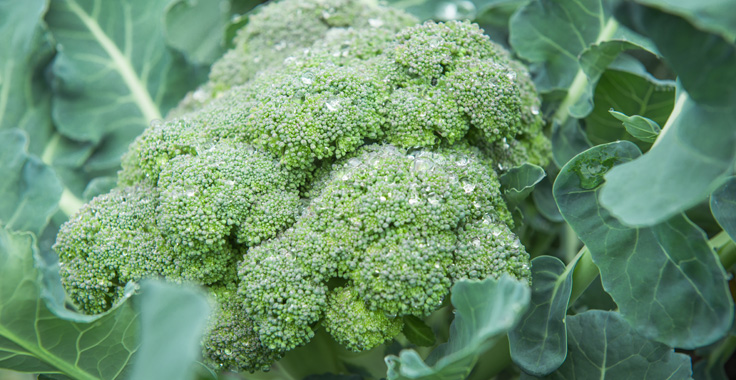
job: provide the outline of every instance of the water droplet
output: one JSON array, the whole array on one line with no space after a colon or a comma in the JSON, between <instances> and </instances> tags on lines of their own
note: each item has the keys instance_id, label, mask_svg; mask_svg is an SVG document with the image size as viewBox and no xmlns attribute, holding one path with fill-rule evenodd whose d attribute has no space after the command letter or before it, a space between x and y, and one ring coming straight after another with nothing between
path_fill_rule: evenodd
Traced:
<instances>
[{"instance_id":1,"label":"water droplet","mask_svg":"<svg viewBox=\"0 0 736 380\"><path fill-rule=\"evenodd\" d=\"M325 104L328 110L332 112L336 111L340 106L340 99L332 97Z\"/></svg>"},{"instance_id":2,"label":"water droplet","mask_svg":"<svg viewBox=\"0 0 736 380\"><path fill-rule=\"evenodd\" d=\"M348 160L347 163L349 167L356 167L360 165L361 163L362 162L358 159L356 158L352 158Z\"/></svg>"},{"instance_id":3,"label":"water droplet","mask_svg":"<svg viewBox=\"0 0 736 380\"><path fill-rule=\"evenodd\" d=\"M433 170L433 169L435 165L434 161L430 158L428 157L418 157L414 160L413 171L416 172L427 172Z\"/></svg>"},{"instance_id":4,"label":"water droplet","mask_svg":"<svg viewBox=\"0 0 736 380\"><path fill-rule=\"evenodd\" d=\"M274 45L274 50L279 51L284 50L282 49L286 48L286 41L281 41Z\"/></svg>"},{"instance_id":5,"label":"water droplet","mask_svg":"<svg viewBox=\"0 0 736 380\"><path fill-rule=\"evenodd\" d=\"M310 85L314 82L314 79L315 77L313 73L309 71L302 73L301 77L301 81L303 84Z\"/></svg>"},{"instance_id":6,"label":"water droplet","mask_svg":"<svg viewBox=\"0 0 736 380\"><path fill-rule=\"evenodd\" d=\"M615 157L598 157L597 159L593 158L586 160L581 160L577 162L573 170L578 176L580 180L580 186L584 189L592 189L600 185L604 180L604 176L613 166L615 161Z\"/></svg>"},{"instance_id":7,"label":"water droplet","mask_svg":"<svg viewBox=\"0 0 736 380\"><path fill-rule=\"evenodd\" d=\"M462 155L458 157L456 161L456 165L460 167L464 167L468 165L470 161L470 158L466 155Z\"/></svg>"},{"instance_id":8,"label":"water droplet","mask_svg":"<svg viewBox=\"0 0 736 380\"><path fill-rule=\"evenodd\" d=\"M408 201L408 202L410 205L414 205L419 203L419 200L415 198L410 198Z\"/></svg>"},{"instance_id":9,"label":"water droplet","mask_svg":"<svg viewBox=\"0 0 736 380\"><path fill-rule=\"evenodd\" d=\"M472 241L472 245L477 248L480 248L481 246L481 242L479 238L474 238Z\"/></svg>"},{"instance_id":10,"label":"water droplet","mask_svg":"<svg viewBox=\"0 0 736 380\"><path fill-rule=\"evenodd\" d=\"M163 126L164 123L163 120L159 119L153 119L152 121L151 119L150 126L152 128L158 128L162 126Z\"/></svg>"},{"instance_id":11,"label":"water droplet","mask_svg":"<svg viewBox=\"0 0 736 380\"><path fill-rule=\"evenodd\" d=\"M185 194L189 197L191 197L195 196L197 192L196 188L189 186L188 185L185 189Z\"/></svg>"},{"instance_id":12,"label":"water droplet","mask_svg":"<svg viewBox=\"0 0 736 380\"><path fill-rule=\"evenodd\" d=\"M468 194L472 192L476 187L476 185L468 182L463 182L463 186L462 186L465 193Z\"/></svg>"},{"instance_id":13,"label":"water droplet","mask_svg":"<svg viewBox=\"0 0 736 380\"><path fill-rule=\"evenodd\" d=\"M428 199L427 197L428 202L432 205L436 205L439 204L440 200L440 197L434 192L432 192L428 194Z\"/></svg>"},{"instance_id":14,"label":"water droplet","mask_svg":"<svg viewBox=\"0 0 736 380\"><path fill-rule=\"evenodd\" d=\"M506 73L506 77L510 80L513 81L515 80L517 76L516 72L510 71Z\"/></svg>"},{"instance_id":15,"label":"water droplet","mask_svg":"<svg viewBox=\"0 0 736 380\"><path fill-rule=\"evenodd\" d=\"M375 18L372 18L368 20L368 22L370 26L375 28L379 28L384 25L384 24L383 20Z\"/></svg>"},{"instance_id":16,"label":"water droplet","mask_svg":"<svg viewBox=\"0 0 736 380\"><path fill-rule=\"evenodd\" d=\"M531 108L531 113L534 115L538 115L540 113L540 109L538 105L533 105Z\"/></svg>"},{"instance_id":17,"label":"water droplet","mask_svg":"<svg viewBox=\"0 0 736 380\"><path fill-rule=\"evenodd\" d=\"M438 4L435 14L435 18L442 20L471 19L476 18L476 8L472 1L462 0L464 1L449 1Z\"/></svg>"}]
</instances>

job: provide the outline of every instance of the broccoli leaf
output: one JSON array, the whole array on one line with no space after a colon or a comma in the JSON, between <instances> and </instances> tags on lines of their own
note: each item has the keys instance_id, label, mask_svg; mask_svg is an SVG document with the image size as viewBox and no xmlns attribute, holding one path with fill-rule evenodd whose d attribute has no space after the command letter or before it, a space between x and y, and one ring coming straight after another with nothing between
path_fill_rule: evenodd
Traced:
<instances>
[{"instance_id":1,"label":"broccoli leaf","mask_svg":"<svg viewBox=\"0 0 736 380\"><path fill-rule=\"evenodd\" d=\"M46 21L58 44L58 52L52 66L54 88L53 115L58 130L67 137L81 141L104 142L104 149L98 149L92 160L101 168L115 168L127 146L152 120L161 118L169 108L173 107L184 94L195 85L193 71L180 56L168 50L164 41L162 18L169 0L131 0L115 1L69 0L51 2Z\"/></svg>"},{"instance_id":2,"label":"broccoli leaf","mask_svg":"<svg viewBox=\"0 0 736 380\"><path fill-rule=\"evenodd\" d=\"M731 0L706 0L692 1L670 0L635 0L641 4L648 5L655 8L662 9L670 13L680 16L699 28L699 29L718 34L733 42L736 38L736 13L733 8L734 4Z\"/></svg>"},{"instance_id":3,"label":"broccoli leaf","mask_svg":"<svg viewBox=\"0 0 736 380\"><path fill-rule=\"evenodd\" d=\"M619 307L624 318L645 337L676 347L695 348L715 342L729 332L733 319L733 302L728 289L726 275L717 257L710 247L704 232L683 215L677 215L662 223L646 228L629 227L618 221L598 202L604 176L615 165L631 161L640 156L640 151L633 143L624 141L593 147L567 163L557 178L553 191L562 215L590 250L594 262L599 267L602 283Z\"/></svg>"},{"instance_id":4,"label":"broccoli leaf","mask_svg":"<svg viewBox=\"0 0 736 380\"><path fill-rule=\"evenodd\" d=\"M179 379L191 378L193 373L189 367L182 364L193 363L200 355L200 340L210 311L210 307L204 295L173 284L149 280L142 283L143 292L140 296L141 322L141 333L143 337L130 378L135 379L162 379L166 378Z\"/></svg>"},{"instance_id":5,"label":"broccoli leaf","mask_svg":"<svg viewBox=\"0 0 736 380\"><path fill-rule=\"evenodd\" d=\"M402 332L410 342L418 346L432 346L436 340L433 330L421 319L412 315L403 316L404 326Z\"/></svg>"},{"instance_id":6,"label":"broccoli leaf","mask_svg":"<svg viewBox=\"0 0 736 380\"><path fill-rule=\"evenodd\" d=\"M718 36L698 30L681 18L651 9L632 5L628 10L632 22L652 38L666 60L677 74L681 85L676 96L676 106L651 150L639 159L614 169L606 176L607 183L601 194L601 203L625 223L632 225L652 225L663 221L703 201L719 182L731 171L736 160L736 130L733 126L736 116L736 59L736 45Z\"/></svg>"},{"instance_id":7,"label":"broccoli leaf","mask_svg":"<svg viewBox=\"0 0 736 380\"><path fill-rule=\"evenodd\" d=\"M561 167L576 155L592 147L585 134L581 129L579 121L573 118L569 118L562 124L558 123L557 121L553 122L552 137L551 136L553 158L558 167Z\"/></svg>"},{"instance_id":8,"label":"broccoli leaf","mask_svg":"<svg viewBox=\"0 0 736 380\"><path fill-rule=\"evenodd\" d=\"M517 204L524 200L533 191L535 187L546 175L543 169L536 165L526 163L522 165L511 169L499 177L504 195L509 202L513 204Z\"/></svg>"},{"instance_id":9,"label":"broccoli leaf","mask_svg":"<svg viewBox=\"0 0 736 380\"><path fill-rule=\"evenodd\" d=\"M164 19L165 25L166 40L169 45L183 53L189 60L197 64L210 65L225 52L225 28L228 24L230 15L229 11L230 5L228 0L217 0L213 1L201 0L174 0L167 6Z\"/></svg>"},{"instance_id":10,"label":"broccoli leaf","mask_svg":"<svg viewBox=\"0 0 736 380\"><path fill-rule=\"evenodd\" d=\"M53 170L36 157L28 154L28 136L22 130L16 129L0 130L0 176L3 180L0 184L0 226L17 231L29 231L39 234L44 228L57 208L57 204L61 196L63 188Z\"/></svg>"},{"instance_id":11,"label":"broccoli leaf","mask_svg":"<svg viewBox=\"0 0 736 380\"><path fill-rule=\"evenodd\" d=\"M482 353L515 324L528 305L530 297L530 290L526 285L507 276L503 276L498 280L488 278L482 281L461 280L452 287L452 303L455 308L455 319L450 328L450 337L448 342L441 345L430 354L425 363L415 350L404 350L397 356L387 356L385 360L388 367L387 379L435 379L439 377L446 379L465 379Z\"/></svg>"},{"instance_id":12,"label":"broccoli leaf","mask_svg":"<svg viewBox=\"0 0 736 380\"><path fill-rule=\"evenodd\" d=\"M180 374L187 369L187 360L193 359L192 352L198 355L199 333L203 327L203 315L207 310L207 303L201 295L179 286L152 282L141 286L142 296L129 299L135 290L135 285L130 283L126 290L126 297L111 310L103 314L93 316L76 314L59 306L52 289L48 289L42 274L51 269L40 255L31 233L18 233L2 228L0 232L0 367L17 371L38 373L57 378L66 376L76 379L123 379L130 371L131 358L143 355L135 352L140 348L147 357L140 359L144 363L155 363L160 373ZM141 318L146 336L139 336ZM53 301L51 309L46 301Z\"/></svg>"},{"instance_id":13,"label":"broccoli leaf","mask_svg":"<svg viewBox=\"0 0 736 380\"><path fill-rule=\"evenodd\" d=\"M637 115L629 116L618 111L610 110L611 115L620 120L629 134L638 139L645 142L652 143L655 141L661 130L659 124L648 118Z\"/></svg>"},{"instance_id":14,"label":"broccoli leaf","mask_svg":"<svg viewBox=\"0 0 736 380\"><path fill-rule=\"evenodd\" d=\"M42 290L40 277L33 260L38 253L32 235L11 232L0 228L0 366L18 371L51 374L63 374L76 379L113 379L122 376L132 354L138 349L138 314L129 302L122 303L105 314L92 318L87 322L74 322L59 318L48 309L41 295ZM132 294L133 289L129 289L128 296Z\"/></svg>"},{"instance_id":15,"label":"broccoli leaf","mask_svg":"<svg viewBox=\"0 0 736 380\"><path fill-rule=\"evenodd\" d=\"M736 241L736 177L729 177L727 181L711 194L710 204L711 212L719 224L730 237L732 240Z\"/></svg>"},{"instance_id":16,"label":"broccoli leaf","mask_svg":"<svg viewBox=\"0 0 736 380\"><path fill-rule=\"evenodd\" d=\"M565 324L565 319L572 288L572 266L569 271L561 260L555 257L549 256L539 256L532 261L532 292L530 306L520 321L509 333L509 341L512 360L527 373L539 376L549 374L558 368L565 360L567 353L567 336Z\"/></svg>"},{"instance_id":17,"label":"broccoli leaf","mask_svg":"<svg viewBox=\"0 0 736 380\"><path fill-rule=\"evenodd\" d=\"M624 379L628 378L645 379L670 379L675 380L691 378L690 359L687 355L674 352L672 348L646 339L633 330L617 312L593 310L567 318L568 334L568 357L560 368L544 379Z\"/></svg>"},{"instance_id":18,"label":"broccoli leaf","mask_svg":"<svg viewBox=\"0 0 736 380\"><path fill-rule=\"evenodd\" d=\"M43 72L51 57L53 50L44 26L42 19L48 5L48 0L30 0L26 1L0 1L0 35L7 36L0 46L0 130L11 128L18 128L27 132L32 138L29 147L30 152L40 156L46 143L53 131L51 119L51 92L44 80Z\"/></svg>"}]
</instances>

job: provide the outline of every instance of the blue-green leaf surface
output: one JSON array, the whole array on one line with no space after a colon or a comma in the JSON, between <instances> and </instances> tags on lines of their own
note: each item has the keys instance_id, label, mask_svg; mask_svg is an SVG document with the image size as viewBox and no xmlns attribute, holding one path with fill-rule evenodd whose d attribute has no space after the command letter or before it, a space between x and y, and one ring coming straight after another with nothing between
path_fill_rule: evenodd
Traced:
<instances>
[{"instance_id":1,"label":"blue-green leaf surface","mask_svg":"<svg viewBox=\"0 0 736 380\"><path fill-rule=\"evenodd\" d=\"M129 302L122 302L105 314L93 317L86 317L86 322L76 322L59 318L48 309L41 295L42 289L39 271L35 267L34 256L39 255L31 234L13 233L5 229L0 229L0 367L26 372L65 375L75 379L113 379L122 377L131 357L138 347L138 315Z\"/></svg>"},{"instance_id":2,"label":"blue-green leaf surface","mask_svg":"<svg viewBox=\"0 0 736 380\"><path fill-rule=\"evenodd\" d=\"M544 169L536 165L526 163L522 165L511 169L499 177L504 195L509 202L517 204L523 200L533 191L535 186L546 176Z\"/></svg>"},{"instance_id":3,"label":"blue-green leaf surface","mask_svg":"<svg viewBox=\"0 0 736 380\"><path fill-rule=\"evenodd\" d=\"M686 354L675 353L671 347L648 340L640 335L616 312L593 310L567 318L568 336L568 356L564 364L555 372L543 378L564 380L603 379L658 380L664 379L675 380L691 379L690 359Z\"/></svg>"},{"instance_id":4,"label":"blue-green leaf surface","mask_svg":"<svg viewBox=\"0 0 736 380\"><path fill-rule=\"evenodd\" d=\"M442 344L431 353L425 362L415 350L404 350L397 356L387 356L385 360L388 367L387 375L389 380L402 379L465 379L482 353L495 341L513 326L526 309L530 298L530 290L526 285L507 276L503 276L498 280L491 278L481 281L460 280L452 287L452 303L455 308L455 318L450 329L450 337L447 343Z\"/></svg>"},{"instance_id":5,"label":"blue-green leaf surface","mask_svg":"<svg viewBox=\"0 0 736 380\"><path fill-rule=\"evenodd\" d=\"M403 316L404 326L402 330L405 337L414 345L427 347L435 344L436 338L432 329L421 319L412 315Z\"/></svg>"},{"instance_id":6,"label":"blue-green leaf surface","mask_svg":"<svg viewBox=\"0 0 736 380\"><path fill-rule=\"evenodd\" d=\"M567 271L564 263L557 258L550 256L541 256L534 259L531 264L532 278L532 294L529 308L516 326L509 333L510 350L512 359L524 372L538 376L542 376L550 373L557 369L565 360L567 353L567 334L565 324L565 318L572 288L572 270Z\"/></svg>"},{"instance_id":7,"label":"blue-green leaf surface","mask_svg":"<svg viewBox=\"0 0 736 380\"><path fill-rule=\"evenodd\" d=\"M142 283L142 291L139 298L141 313L141 344L130 378L132 379L151 380L168 378L185 380L192 378L191 366L201 353L200 340L210 311L210 307L204 295L199 292L180 285L148 280Z\"/></svg>"},{"instance_id":8,"label":"blue-green leaf surface","mask_svg":"<svg viewBox=\"0 0 736 380\"><path fill-rule=\"evenodd\" d=\"M604 176L612 167L636 159L641 153L632 142L617 142L591 148L566 164L557 178L553 191L562 215L590 250L594 262L599 267L602 283L619 307L622 315L636 330L646 337L675 347L694 348L715 342L728 332L733 321L733 303L728 288L725 272L702 231L683 215L677 215L659 224L645 228L628 227L620 222L600 204L599 198Z\"/></svg>"},{"instance_id":9,"label":"blue-green leaf surface","mask_svg":"<svg viewBox=\"0 0 736 380\"><path fill-rule=\"evenodd\" d=\"M711 212L719 224L730 237L736 242L736 177L728 177L726 182L717 189L711 195L710 204Z\"/></svg>"},{"instance_id":10,"label":"blue-green leaf surface","mask_svg":"<svg viewBox=\"0 0 736 380\"><path fill-rule=\"evenodd\" d=\"M734 4L732 0L699 0L695 1L689 0L635 0L639 3L651 6L679 16L687 20L700 29L709 31L723 36L732 42L736 40L736 12L734 12Z\"/></svg>"},{"instance_id":11,"label":"blue-green leaf surface","mask_svg":"<svg viewBox=\"0 0 736 380\"><path fill-rule=\"evenodd\" d=\"M40 234L57 208L57 204L61 196L63 188L54 171L37 157L30 155L27 151L29 140L27 135L24 131L17 129L0 130L0 195L0 227L4 226L9 229L19 231L29 231Z\"/></svg>"},{"instance_id":12,"label":"blue-green leaf surface","mask_svg":"<svg viewBox=\"0 0 736 380\"><path fill-rule=\"evenodd\" d=\"M113 168L130 141L155 119L161 119L167 110L176 104L183 95L196 84L193 72L182 57L172 52L166 47L163 30L163 13L170 0L124 0L114 1L92 0L52 0L45 20L58 44L58 52L52 67L55 94L53 100L53 116L58 130L67 137L96 143L114 141L106 150L98 152Z\"/></svg>"},{"instance_id":13,"label":"blue-green leaf surface","mask_svg":"<svg viewBox=\"0 0 736 380\"><path fill-rule=\"evenodd\" d=\"M42 20L47 8L48 0L0 0L0 36L4 36L0 48L0 130L12 128L17 128L25 131L33 138L29 145L29 151L40 156L53 130L50 109L51 92L44 80L43 72L50 59L53 52L49 38Z\"/></svg>"},{"instance_id":14,"label":"blue-green leaf surface","mask_svg":"<svg viewBox=\"0 0 736 380\"><path fill-rule=\"evenodd\" d=\"M581 130L579 120L572 118L568 118L562 125L557 122L553 122L552 138L551 136L553 158L558 167L561 167L576 155L593 146L588 140L584 132Z\"/></svg>"},{"instance_id":15,"label":"blue-green leaf surface","mask_svg":"<svg viewBox=\"0 0 736 380\"><path fill-rule=\"evenodd\" d=\"M173 0L166 9L165 16L165 32L168 45L180 51L191 61L197 64L203 64L210 65L225 52L225 30L230 18L230 0Z\"/></svg>"},{"instance_id":16,"label":"blue-green leaf surface","mask_svg":"<svg viewBox=\"0 0 736 380\"><path fill-rule=\"evenodd\" d=\"M629 116L623 113L612 110L611 109L610 114L622 122L623 125L629 134L643 142L653 143L661 131L659 124L648 118L637 115Z\"/></svg>"}]
</instances>

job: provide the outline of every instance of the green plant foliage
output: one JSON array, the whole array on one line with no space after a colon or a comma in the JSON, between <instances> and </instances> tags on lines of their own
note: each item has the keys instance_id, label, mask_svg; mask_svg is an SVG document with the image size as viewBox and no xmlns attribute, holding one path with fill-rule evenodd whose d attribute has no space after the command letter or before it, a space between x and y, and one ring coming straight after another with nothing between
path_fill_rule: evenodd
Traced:
<instances>
[{"instance_id":1,"label":"green plant foliage","mask_svg":"<svg viewBox=\"0 0 736 380\"><path fill-rule=\"evenodd\" d=\"M105 314L97 317L87 317L84 322L66 320L58 317L47 308L43 299L38 270L34 266L34 256L39 255L31 234L15 233L0 228L0 366L26 372L64 375L77 379L114 379L122 376L138 346L138 314L129 302L123 302ZM130 288L126 294L126 298L131 296L134 289Z\"/></svg>"},{"instance_id":2,"label":"green plant foliage","mask_svg":"<svg viewBox=\"0 0 736 380\"><path fill-rule=\"evenodd\" d=\"M431 328L421 319L412 315L402 317L404 321L404 326L402 331L405 336L410 342L419 346L432 346L436 341L435 335Z\"/></svg>"},{"instance_id":3,"label":"green plant foliage","mask_svg":"<svg viewBox=\"0 0 736 380\"><path fill-rule=\"evenodd\" d=\"M101 165L115 168L127 144L153 120L162 118L166 111L175 105L193 84L194 74L179 55L174 54L165 46L160 19L169 0L135 0L113 1L86 0L52 0L45 19L59 46L53 65L55 95L53 101L53 113L56 126L61 133L73 139L98 143L103 139L120 141L112 144L95 160Z\"/></svg>"},{"instance_id":4,"label":"green plant foliage","mask_svg":"<svg viewBox=\"0 0 736 380\"><path fill-rule=\"evenodd\" d=\"M509 333L509 339L511 356L514 361L524 372L539 376L546 375L554 371L564 362L567 355L567 336L565 320L572 288L572 266L568 270L564 263L555 257L547 256L542 256L532 260L532 292L530 306L519 322Z\"/></svg>"},{"instance_id":5,"label":"green plant foliage","mask_svg":"<svg viewBox=\"0 0 736 380\"><path fill-rule=\"evenodd\" d=\"M653 143L660 133L661 129L658 123L648 118L637 115L628 116L620 112L611 110L610 112L612 116L621 121L627 132L639 140L648 143Z\"/></svg>"},{"instance_id":6,"label":"green plant foliage","mask_svg":"<svg viewBox=\"0 0 736 380\"><path fill-rule=\"evenodd\" d=\"M543 379L591 379L595 378L656 380L661 379L683 380L691 378L690 358L683 354L675 353L673 349L665 345L647 340L630 327L618 313L595 310L567 317L568 335L568 357L563 365L556 371Z\"/></svg>"},{"instance_id":7,"label":"green plant foliage","mask_svg":"<svg viewBox=\"0 0 736 380\"><path fill-rule=\"evenodd\" d=\"M543 168L532 164L526 163L522 165L511 169L499 177L503 193L509 203L516 204L522 201L531 194L535 187L546 175Z\"/></svg>"},{"instance_id":8,"label":"green plant foliage","mask_svg":"<svg viewBox=\"0 0 736 380\"><path fill-rule=\"evenodd\" d=\"M0 176L3 180L0 184L0 225L12 230L23 231L31 231L38 234L42 231L57 208L57 204L62 192L62 185L51 168L44 164L36 157L28 154L28 137L24 131L17 129L0 130Z\"/></svg>"},{"instance_id":9,"label":"green plant foliage","mask_svg":"<svg viewBox=\"0 0 736 380\"><path fill-rule=\"evenodd\" d=\"M0 36L14 36L7 39L0 45L0 129L17 128L24 130L33 137L29 150L38 156L42 153L43 147L53 130L50 112L50 95L46 90L42 72L51 58L52 48L42 20L47 7L47 1L43 0L16 1L5 0L0 2Z\"/></svg>"},{"instance_id":10,"label":"green plant foliage","mask_svg":"<svg viewBox=\"0 0 736 380\"><path fill-rule=\"evenodd\" d=\"M713 215L717 221L724 230L731 238L732 240L736 240L736 177L729 177L724 184L718 188L711 194L710 203L710 207Z\"/></svg>"},{"instance_id":11,"label":"green plant foliage","mask_svg":"<svg viewBox=\"0 0 736 380\"><path fill-rule=\"evenodd\" d=\"M554 195L563 216L590 250L593 260L600 270L603 285L618 305L624 318L645 337L676 347L693 348L713 343L730 330L733 319L733 305L724 271L702 231L683 215L677 215L662 223L646 228L628 227L617 220L600 203L599 198L604 175L616 165L631 161L640 156L638 148L631 142L618 142L595 147L577 156L565 165L555 182Z\"/></svg>"},{"instance_id":12,"label":"green plant foliage","mask_svg":"<svg viewBox=\"0 0 736 380\"><path fill-rule=\"evenodd\" d=\"M450 337L448 342L441 345L432 352L425 361L413 350L404 350L397 356L389 356L385 359L388 366L388 376L389 380L402 379L465 379L480 355L496 340L512 327L519 319L527 307L530 299L530 292L527 286L507 276L502 276L498 281L490 278L481 281L462 280L454 285L452 291L452 303L455 308L455 318L450 328Z\"/></svg>"},{"instance_id":13,"label":"green plant foliage","mask_svg":"<svg viewBox=\"0 0 736 380\"><path fill-rule=\"evenodd\" d=\"M580 127L579 121L573 118L569 118L563 123L554 122L552 132L552 142L553 148L552 150L554 161L558 167L561 167L576 155L593 146L587 138L585 134Z\"/></svg>"}]
</instances>

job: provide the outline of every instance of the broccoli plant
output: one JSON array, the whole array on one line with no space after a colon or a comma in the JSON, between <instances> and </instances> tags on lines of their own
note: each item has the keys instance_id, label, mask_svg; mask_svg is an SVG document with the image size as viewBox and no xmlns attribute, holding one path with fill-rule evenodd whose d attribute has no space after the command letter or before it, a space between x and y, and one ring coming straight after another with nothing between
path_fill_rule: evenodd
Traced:
<instances>
[{"instance_id":1,"label":"broccoli plant","mask_svg":"<svg viewBox=\"0 0 736 380\"><path fill-rule=\"evenodd\" d=\"M736 342L732 336L734 306L729 281L736 259L736 130L733 126L736 98L736 28L727 4L685 5L669 1L536 0L379 3L373 0L186 1L182 0L34 0L24 5L0 0L0 35L14 36L0 51L0 170L4 178L0 217L0 368L52 378L99 379L397 379L618 378L724 379Z\"/></svg>"}]
</instances>

